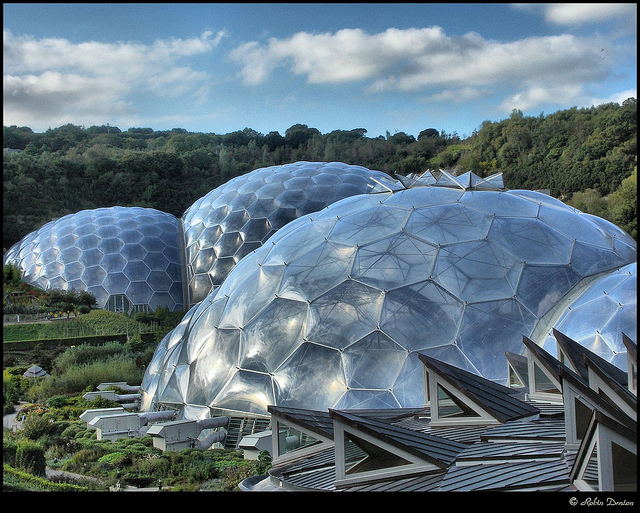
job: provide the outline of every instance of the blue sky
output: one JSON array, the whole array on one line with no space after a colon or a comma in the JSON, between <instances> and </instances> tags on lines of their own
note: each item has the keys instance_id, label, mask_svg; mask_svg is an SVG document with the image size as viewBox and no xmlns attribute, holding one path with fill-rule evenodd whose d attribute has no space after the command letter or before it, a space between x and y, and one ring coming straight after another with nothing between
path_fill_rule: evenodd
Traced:
<instances>
[{"instance_id":1,"label":"blue sky","mask_svg":"<svg viewBox=\"0 0 640 513\"><path fill-rule=\"evenodd\" d=\"M587 107L637 96L636 65L637 4L496 4L366 3L288 4L35 4L4 4L3 125L27 126L39 132L68 123L87 126L109 124L122 128L145 127L162 130L180 127L189 131L223 134L248 127L265 134L301 123L323 132L365 128L369 137L403 132L416 136L426 127L469 136L484 120L497 121L508 117L514 108L535 116L573 107Z\"/></svg>"}]
</instances>

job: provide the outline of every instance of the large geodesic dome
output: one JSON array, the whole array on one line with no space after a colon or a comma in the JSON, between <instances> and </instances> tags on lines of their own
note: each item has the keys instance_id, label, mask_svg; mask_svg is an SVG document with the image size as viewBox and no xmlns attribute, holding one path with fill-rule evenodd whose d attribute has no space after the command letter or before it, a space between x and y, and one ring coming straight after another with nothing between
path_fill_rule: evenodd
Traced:
<instances>
[{"instance_id":1,"label":"large geodesic dome","mask_svg":"<svg viewBox=\"0 0 640 513\"><path fill-rule=\"evenodd\" d=\"M520 353L523 335L529 337L537 330L546 334L569 292L583 289L598 277L636 261L636 242L613 224L578 211L542 193L498 188L495 180L483 183L470 174L464 181L444 174L447 180L419 181L407 189L347 198L283 226L267 243L240 261L218 288L186 315L182 324L160 343L142 383L143 409L178 408L186 418L203 416L210 408L265 413L268 404L313 409L421 407L424 402L421 366L416 353L422 353L499 382L506 381L505 351Z\"/></svg>"},{"instance_id":2,"label":"large geodesic dome","mask_svg":"<svg viewBox=\"0 0 640 513\"><path fill-rule=\"evenodd\" d=\"M390 181L389 175L359 166L336 162L298 162L289 164L260 168L241 176L235 177L198 200L185 212L182 219L184 232L189 300L191 305L203 300L211 291L222 283L230 271L244 256L261 246L271 235L294 219L322 209L340 199L354 195L372 192L378 185L377 180Z\"/></svg>"},{"instance_id":3,"label":"large geodesic dome","mask_svg":"<svg viewBox=\"0 0 640 513\"><path fill-rule=\"evenodd\" d=\"M600 275L574 298L570 300L566 308L562 310L559 318L554 324L554 328L606 360L624 370L627 366L626 347L622 339L623 333L635 341L637 340L637 262L619 269ZM544 341L543 348L551 354L555 355L556 349L555 337L550 332Z\"/></svg>"},{"instance_id":4,"label":"large geodesic dome","mask_svg":"<svg viewBox=\"0 0 640 513\"><path fill-rule=\"evenodd\" d=\"M48 223L25 237L6 252L3 263L13 263L21 269L23 281L45 290L53 289L86 291L94 294L99 308L128 312L155 310L159 306L173 311L184 309L182 283L181 242L179 222L174 216L154 209L135 207L113 207L81 211Z\"/></svg>"}]
</instances>

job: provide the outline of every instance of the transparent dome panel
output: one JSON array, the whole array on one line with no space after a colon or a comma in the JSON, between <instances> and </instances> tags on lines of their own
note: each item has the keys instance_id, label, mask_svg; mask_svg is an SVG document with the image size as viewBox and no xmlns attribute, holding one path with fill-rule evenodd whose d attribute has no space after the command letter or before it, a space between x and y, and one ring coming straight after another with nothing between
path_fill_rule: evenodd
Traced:
<instances>
[{"instance_id":1,"label":"transparent dome panel","mask_svg":"<svg viewBox=\"0 0 640 513\"><path fill-rule=\"evenodd\" d=\"M415 351L451 343L455 339L461 322L463 310L463 302L457 299L434 283L429 281L400 288L386 293L381 318L380 327L405 349Z\"/></svg>"},{"instance_id":2,"label":"transparent dome panel","mask_svg":"<svg viewBox=\"0 0 640 513\"><path fill-rule=\"evenodd\" d=\"M447 205L416 209L411 216L406 227L407 232L426 241L439 244L476 240L480 240L485 238L491 226L492 217L488 215L456 203Z\"/></svg>"},{"instance_id":3,"label":"transparent dome panel","mask_svg":"<svg viewBox=\"0 0 640 513\"><path fill-rule=\"evenodd\" d=\"M302 302L276 298L265 308L261 315L249 322L242 330L242 355L240 362L240 368L272 373L277 367L300 344L300 335L304 327L308 309L308 304ZM277 340L277 345L273 342Z\"/></svg>"},{"instance_id":4,"label":"transparent dome panel","mask_svg":"<svg viewBox=\"0 0 640 513\"><path fill-rule=\"evenodd\" d=\"M522 269L522 263L512 255L491 242L482 241L456 244L441 248L434 272L437 283L460 299L467 301L482 301L505 298L514 296Z\"/></svg>"},{"instance_id":5,"label":"transparent dome panel","mask_svg":"<svg viewBox=\"0 0 640 513\"><path fill-rule=\"evenodd\" d=\"M244 371L238 371L225 387L216 397L212 403L218 407L250 412L264 413L267 409L267 405L274 404L274 394L270 376L262 374Z\"/></svg>"},{"instance_id":6,"label":"transparent dome panel","mask_svg":"<svg viewBox=\"0 0 640 513\"><path fill-rule=\"evenodd\" d=\"M358 248L357 256L350 276L354 279L373 286L384 289L390 289L424 280L430 276L433 269L438 251L437 247L423 242L413 237L401 233L379 241L364 245Z\"/></svg>"},{"instance_id":7,"label":"transparent dome panel","mask_svg":"<svg viewBox=\"0 0 640 513\"><path fill-rule=\"evenodd\" d=\"M384 299L384 291L379 290L359 283L352 280L348 280L311 302L308 321L306 339L335 348L343 349L348 345L372 332L378 327Z\"/></svg>"},{"instance_id":8,"label":"transparent dome panel","mask_svg":"<svg viewBox=\"0 0 640 513\"><path fill-rule=\"evenodd\" d=\"M293 407L309 408L321 410L325 409L327 404L335 404L347 389L345 382L340 352L311 343L303 343L296 350L274 373L274 378L277 404L287 404Z\"/></svg>"},{"instance_id":9,"label":"transparent dome panel","mask_svg":"<svg viewBox=\"0 0 640 513\"><path fill-rule=\"evenodd\" d=\"M378 389L391 389L409 353L379 330L374 332L362 338L346 348L343 353L343 360L345 368L345 372L348 377L347 385L351 388Z\"/></svg>"}]
</instances>

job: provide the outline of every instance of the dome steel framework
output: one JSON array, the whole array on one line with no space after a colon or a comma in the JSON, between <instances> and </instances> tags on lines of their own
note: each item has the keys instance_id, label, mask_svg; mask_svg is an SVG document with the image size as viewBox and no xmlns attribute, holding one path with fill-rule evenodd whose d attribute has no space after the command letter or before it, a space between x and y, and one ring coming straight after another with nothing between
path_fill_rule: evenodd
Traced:
<instances>
[{"instance_id":1,"label":"dome steel framework","mask_svg":"<svg viewBox=\"0 0 640 513\"><path fill-rule=\"evenodd\" d=\"M585 287L589 280L636 261L635 240L607 221L582 213L542 193L502 189L499 177L481 180L471 174L459 178L441 172L412 179L409 188L375 194L352 196L289 223L270 238L269 242L241 260L218 288L188 313L181 325L161 342L142 382L144 408L177 407L187 416L204 414L209 407L263 413L269 404L312 409L413 407L423 405L421 369L416 354L422 353L498 382L506 379L505 351L519 350L522 339L551 320L569 292Z\"/></svg>"}]
</instances>

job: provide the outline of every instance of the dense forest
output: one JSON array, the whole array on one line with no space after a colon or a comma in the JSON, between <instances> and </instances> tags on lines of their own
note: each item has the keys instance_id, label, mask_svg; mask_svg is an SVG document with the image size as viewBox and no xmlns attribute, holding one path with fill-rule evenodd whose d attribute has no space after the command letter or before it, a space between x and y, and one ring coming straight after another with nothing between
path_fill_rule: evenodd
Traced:
<instances>
[{"instance_id":1,"label":"dense forest","mask_svg":"<svg viewBox=\"0 0 640 513\"><path fill-rule=\"evenodd\" d=\"M471 136L464 138L428 127L415 136L402 132L371 138L366 129L336 130L325 134L304 124L294 124L282 135L275 130L265 135L249 128L225 134L192 133L180 128L160 132L149 128L130 128L125 131L110 125L85 127L69 124L35 134L29 127L5 126L3 130L3 246L5 250L24 236L49 221L80 210L116 205L150 207L179 216L196 200L231 178L262 167L298 161L338 161L401 175L433 169L445 169L456 175L470 170L483 177L501 171L507 188L542 189L583 211L605 217L623 228L636 238L637 208L636 179L637 110L636 99L630 98L621 104L611 103L589 108L574 108L536 117L525 116L515 109L509 118L497 122L485 121Z\"/></svg>"}]
</instances>

